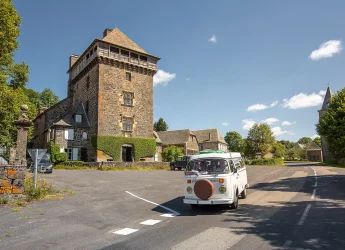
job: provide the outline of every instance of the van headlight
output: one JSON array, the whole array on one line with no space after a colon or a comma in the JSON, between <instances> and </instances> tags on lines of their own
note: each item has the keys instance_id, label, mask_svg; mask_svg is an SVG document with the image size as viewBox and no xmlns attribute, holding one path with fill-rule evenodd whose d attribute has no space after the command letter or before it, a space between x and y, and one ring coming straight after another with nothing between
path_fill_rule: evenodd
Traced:
<instances>
[{"instance_id":1,"label":"van headlight","mask_svg":"<svg viewBox=\"0 0 345 250\"><path fill-rule=\"evenodd\" d=\"M225 193L226 191L226 187L222 185L222 186L219 187L219 191L222 193Z\"/></svg>"},{"instance_id":2,"label":"van headlight","mask_svg":"<svg viewBox=\"0 0 345 250\"><path fill-rule=\"evenodd\" d=\"M187 193L191 194L193 190L194 189L190 186L188 186L186 190L187 192Z\"/></svg>"}]
</instances>

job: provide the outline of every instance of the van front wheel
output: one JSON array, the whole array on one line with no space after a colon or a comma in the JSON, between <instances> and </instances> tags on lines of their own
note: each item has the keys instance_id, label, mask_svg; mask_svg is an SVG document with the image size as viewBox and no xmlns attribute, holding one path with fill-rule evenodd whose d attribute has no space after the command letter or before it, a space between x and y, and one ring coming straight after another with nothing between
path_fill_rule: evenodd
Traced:
<instances>
[{"instance_id":1,"label":"van front wheel","mask_svg":"<svg viewBox=\"0 0 345 250\"><path fill-rule=\"evenodd\" d=\"M241 198L244 199L247 197L247 191L245 187L241 194Z\"/></svg>"},{"instance_id":2,"label":"van front wheel","mask_svg":"<svg viewBox=\"0 0 345 250\"><path fill-rule=\"evenodd\" d=\"M230 208L233 209L237 209L238 207L238 198L237 191L234 197L234 201L231 205L230 203Z\"/></svg>"}]
</instances>

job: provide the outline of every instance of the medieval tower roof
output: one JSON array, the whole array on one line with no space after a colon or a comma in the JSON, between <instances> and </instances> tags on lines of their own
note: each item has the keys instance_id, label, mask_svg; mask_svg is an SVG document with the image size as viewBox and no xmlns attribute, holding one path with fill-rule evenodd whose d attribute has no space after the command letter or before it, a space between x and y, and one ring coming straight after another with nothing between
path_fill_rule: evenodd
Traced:
<instances>
[{"instance_id":1,"label":"medieval tower roof","mask_svg":"<svg viewBox=\"0 0 345 250\"><path fill-rule=\"evenodd\" d=\"M321 110L326 110L328 109L328 105L330 101L333 96L333 94L330 88L331 87L328 87L326 93L323 104Z\"/></svg>"},{"instance_id":2,"label":"medieval tower roof","mask_svg":"<svg viewBox=\"0 0 345 250\"><path fill-rule=\"evenodd\" d=\"M104 32L107 32L103 35L105 35L102 40L103 41L116 45L126 48L131 49L131 50L147 54L147 52L138 45L126 35L117 28L116 28L113 30L108 29Z\"/></svg>"}]
</instances>

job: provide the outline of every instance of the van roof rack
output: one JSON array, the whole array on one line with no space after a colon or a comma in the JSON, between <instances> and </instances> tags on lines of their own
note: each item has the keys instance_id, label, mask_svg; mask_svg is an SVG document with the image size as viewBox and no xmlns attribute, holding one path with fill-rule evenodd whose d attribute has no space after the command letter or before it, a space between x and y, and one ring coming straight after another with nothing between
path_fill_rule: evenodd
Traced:
<instances>
[{"instance_id":1,"label":"van roof rack","mask_svg":"<svg viewBox=\"0 0 345 250\"><path fill-rule=\"evenodd\" d=\"M221 150L203 150L196 153L197 154L224 154L225 152Z\"/></svg>"}]
</instances>

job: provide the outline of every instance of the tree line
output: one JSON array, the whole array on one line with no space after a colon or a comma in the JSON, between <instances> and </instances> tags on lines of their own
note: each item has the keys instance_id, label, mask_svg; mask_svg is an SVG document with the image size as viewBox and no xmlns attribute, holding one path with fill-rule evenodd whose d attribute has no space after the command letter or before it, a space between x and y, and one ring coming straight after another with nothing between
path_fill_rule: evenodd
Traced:
<instances>
[{"instance_id":1,"label":"tree line","mask_svg":"<svg viewBox=\"0 0 345 250\"><path fill-rule=\"evenodd\" d=\"M276 141L273 133L270 128L268 124L254 124L254 126L249 130L247 138L243 138L239 133L235 131L227 132L224 138L228 146L228 150L232 152L239 152L243 155L249 158L255 159L259 157L264 157L268 154L272 154L273 158L280 158L284 157L286 159L293 160L298 159L302 160L306 160L306 150L300 147L296 147L296 143L291 141L285 140ZM314 140L309 137L303 137L298 140L298 144L302 144L307 147L313 142L314 142L321 147L321 141L320 137L316 137Z\"/></svg>"},{"instance_id":2,"label":"tree line","mask_svg":"<svg viewBox=\"0 0 345 250\"><path fill-rule=\"evenodd\" d=\"M17 39L20 34L19 28L21 24L21 18L17 12L11 0L2 0L0 6L0 21L1 25L0 38L0 147L9 148L15 146L16 134L17 131L13 123L20 116L20 106L25 103L29 108L28 117L33 120L37 115L38 109L44 106L51 106L57 103L59 99L48 87L41 92L37 92L26 87L29 77L29 67L25 62L17 63L14 60L14 54L18 47ZM29 133L29 141L32 134L33 128L30 128Z\"/></svg>"}]
</instances>

